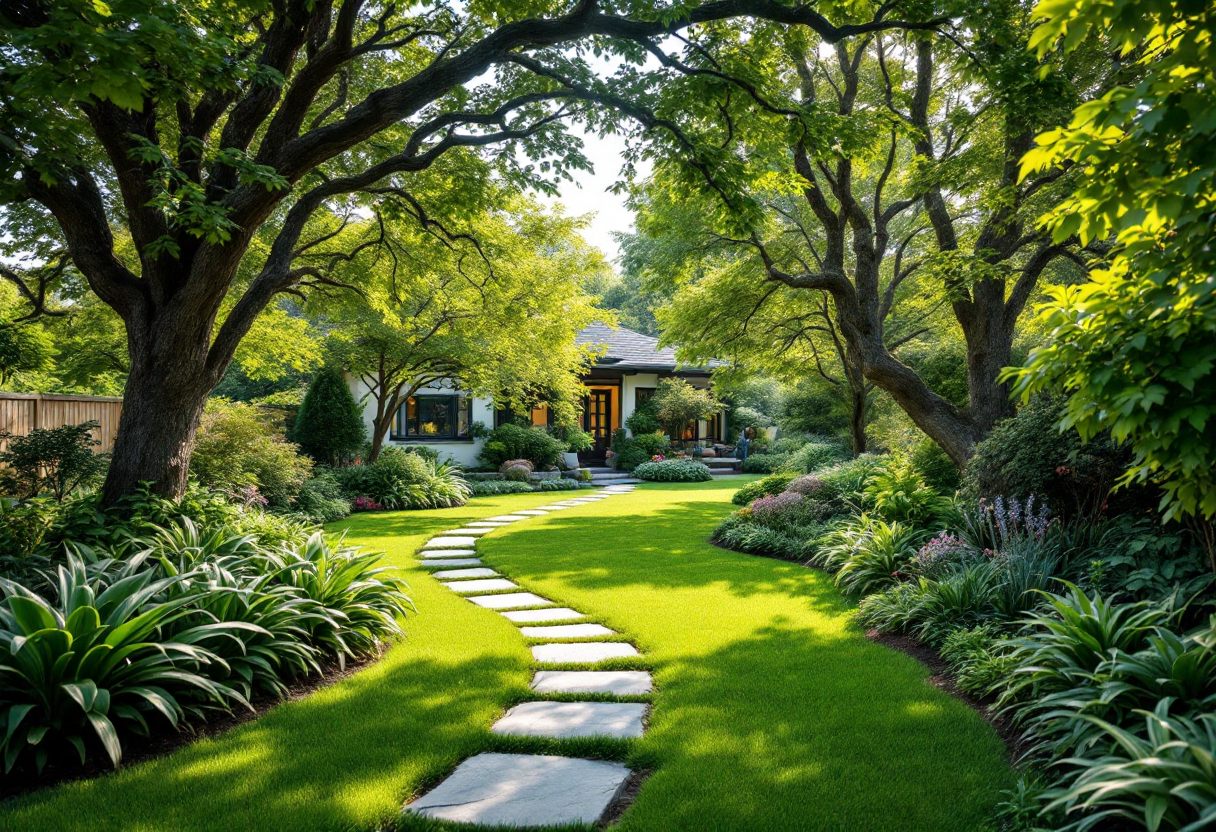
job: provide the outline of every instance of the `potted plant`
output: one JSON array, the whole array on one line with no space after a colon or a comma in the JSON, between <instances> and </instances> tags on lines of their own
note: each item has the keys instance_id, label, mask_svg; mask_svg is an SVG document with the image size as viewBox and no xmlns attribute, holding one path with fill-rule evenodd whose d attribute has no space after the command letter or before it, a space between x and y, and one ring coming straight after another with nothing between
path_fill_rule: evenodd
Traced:
<instances>
[{"instance_id":1,"label":"potted plant","mask_svg":"<svg viewBox=\"0 0 1216 832\"><path fill-rule=\"evenodd\" d=\"M590 450L594 447L594 438L590 433L579 430L573 430L568 432L566 439L567 449L561 458L566 469L573 470L580 468L578 453Z\"/></svg>"}]
</instances>

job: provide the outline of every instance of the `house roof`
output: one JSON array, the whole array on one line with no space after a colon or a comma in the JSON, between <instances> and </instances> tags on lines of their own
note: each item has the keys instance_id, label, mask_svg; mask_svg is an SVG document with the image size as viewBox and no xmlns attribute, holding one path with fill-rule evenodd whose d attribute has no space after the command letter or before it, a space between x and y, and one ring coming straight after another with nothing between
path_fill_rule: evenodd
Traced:
<instances>
[{"instance_id":1,"label":"house roof","mask_svg":"<svg viewBox=\"0 0 1216 832\"><path fill-rule=\"evenodd\" d=\"M705 366L691 366L679 364L673 348L659 346L658 339L621 327L613 328L598 321L582 329L576 336L576 344L581 345L593 345L606 347L594 366L601 369L616 369L655 372L683 372L705 374L722 362L711 361Z\"/></svg>"}]
</instances>

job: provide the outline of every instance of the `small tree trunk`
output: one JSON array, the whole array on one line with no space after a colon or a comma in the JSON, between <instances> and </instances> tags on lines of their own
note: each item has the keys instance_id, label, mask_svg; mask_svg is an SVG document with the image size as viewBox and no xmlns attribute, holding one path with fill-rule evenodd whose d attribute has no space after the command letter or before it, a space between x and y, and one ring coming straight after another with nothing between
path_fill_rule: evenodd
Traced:
<instances>
[{"instance_id":1,"label":"small tree trunk","mask_svg":"<svg viewBox=\"0 0 1216 832\"><path fill-rule=\"evenodd\" d=\"M866 395L863 386L860 390L856 389L851 390L851 411L850 428L852 449L854 458L867 452L867 440Z\"/></svg>"}]
</instances>

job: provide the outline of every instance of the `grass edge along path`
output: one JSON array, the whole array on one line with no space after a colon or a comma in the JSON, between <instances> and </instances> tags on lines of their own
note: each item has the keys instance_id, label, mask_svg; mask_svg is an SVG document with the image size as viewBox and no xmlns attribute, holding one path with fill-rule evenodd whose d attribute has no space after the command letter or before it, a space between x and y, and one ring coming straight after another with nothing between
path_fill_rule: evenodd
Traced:
<instances>
[{"instance_id":1,"label":"grass edge along path","mask_svg":"<svg viewBox=\"0 0 1216 832\"><path fill-rule=\"evenodd\" d=\"M731 509L732 482L646 486L627 496L555 514L489 535L478 548L487 566L498 567L520 585L632 636L656 674L655 710L647 736L628 745L626 763L655 772L621 820L621 830L812 830L973 832L1011 779L997 735L967 706L926 683L929 670L910 658L867 641L826 575L791 564L724 551L707 543L710 531ZM496 744L488 728L507 707L530 696L531 658L514 625L496 613L474 607L423 574L411 557L424 539L474 518L546 504L560 495L537 494L478 499L463 509L356 516L343 523L350 542L388 551L388 561L404 570L422 614L407 622L408 639L372 668L304 700L285 704L251 725L98 781L71 784L0 807L0 830L348 830L395 824L402 802L447 775L461 760Z\"/></svg>"}]
</instances>

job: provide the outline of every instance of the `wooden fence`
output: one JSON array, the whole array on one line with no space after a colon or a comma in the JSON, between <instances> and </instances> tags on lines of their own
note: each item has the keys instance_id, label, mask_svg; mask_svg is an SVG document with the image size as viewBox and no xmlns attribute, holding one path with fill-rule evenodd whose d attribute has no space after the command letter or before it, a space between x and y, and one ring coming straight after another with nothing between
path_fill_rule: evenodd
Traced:
<instances>
[{"instance_id":1,"label":"wooden fence","mask_svg":"<svg viewBox=\"0 0 1216 832\"><path fill-rule=\"evenodd\" d=\"M93 449L97 454L112 451L122 405L122 398L74 395L0 393L0 433L10 433L14 435L26 435L35 429L47 429L93 421L99 422L99 427L94 430L94 436L101 444ZM7 443L0 441L0 451Z\"/></svg>"}]
</instances>

